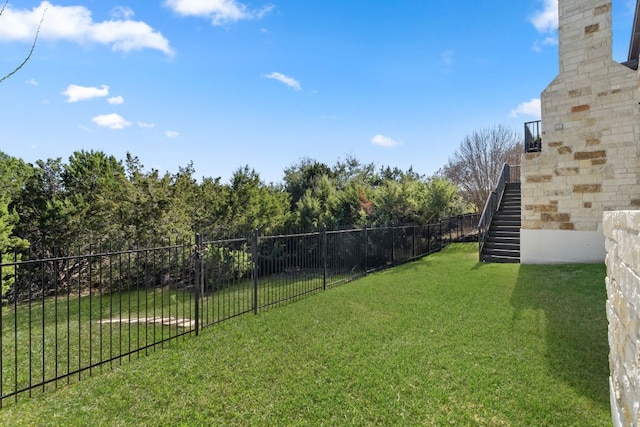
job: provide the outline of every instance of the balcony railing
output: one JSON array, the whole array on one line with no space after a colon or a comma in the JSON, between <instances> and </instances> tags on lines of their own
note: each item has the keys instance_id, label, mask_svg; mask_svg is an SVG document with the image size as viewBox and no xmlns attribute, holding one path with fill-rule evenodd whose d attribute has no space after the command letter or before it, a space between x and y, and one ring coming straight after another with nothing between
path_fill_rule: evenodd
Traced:
<instances>
[{"instance_id":1,"label":"balcony railing","mask_svg":"<svg viewBox=\"0 0 640 427\"><path fill-rule=\"evenodd\" d=\"M541 122L539 119L538 121L526 122L524 125L525 132L524 143L524 148L526 153L533 152L540 152L542 148L541 131Z\"/></svg>"}]
</instances>

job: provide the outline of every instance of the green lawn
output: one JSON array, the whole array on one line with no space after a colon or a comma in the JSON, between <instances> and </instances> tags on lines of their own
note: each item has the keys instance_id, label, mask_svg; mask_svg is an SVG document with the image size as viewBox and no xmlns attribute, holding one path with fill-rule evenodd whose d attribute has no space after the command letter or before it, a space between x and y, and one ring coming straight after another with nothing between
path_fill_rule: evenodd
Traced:
<instances>
[{"instance_id":1,"label":"green lawn","mask_svg":"<svg viewBox=\"0 0 640 427\"><path fill-rule=\"evenodd\" d=\"M451 245L442 252L309 297L286 306L224 322L204 330L199 337L182 340L157 353L108 369L83 381L7 405L0 412L0 425L243 425L375 425L588 426L611 425L608 391L608 352L603 265L529 266L477 263L477 244Z\"/></svg>"}]
</instances>

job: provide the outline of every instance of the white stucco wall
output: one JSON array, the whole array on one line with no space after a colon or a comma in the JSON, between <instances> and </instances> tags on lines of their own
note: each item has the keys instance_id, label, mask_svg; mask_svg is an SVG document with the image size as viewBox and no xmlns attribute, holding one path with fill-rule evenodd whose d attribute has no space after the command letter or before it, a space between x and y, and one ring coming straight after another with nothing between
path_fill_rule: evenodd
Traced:
<instances>
[{"instance_id":1,"label":"white stucco wall","mask_svg":"<svg viewBox=\"0 0 640 427\"><path fill-rule=\"evenodd\" d=\"M537 230L521 229L520 234L520 256L522 264L543 264L566 263L599 263L605 261L605 240L601 227L596 231Z\"/></svg>"}]
</instances>

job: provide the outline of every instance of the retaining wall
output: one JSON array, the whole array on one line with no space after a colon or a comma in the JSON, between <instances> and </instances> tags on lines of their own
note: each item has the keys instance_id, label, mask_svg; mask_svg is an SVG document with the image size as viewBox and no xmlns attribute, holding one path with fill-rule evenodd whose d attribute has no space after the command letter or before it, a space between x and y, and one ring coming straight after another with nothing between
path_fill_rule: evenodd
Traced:
<instances>
[{"instance_id":1,"label":"retaining wall","mask_svg":"<svg viewBox=\"0 0 640 427\"><path fill-rule=\"evenodd\" d=\"M614 426L640 426L640 211L616 211L603 213L603 226L605 238L607 275L606 284L608 297L606 305L609 328L609 341L610 387L612 416Z\"/></svg>"}]
</instances>

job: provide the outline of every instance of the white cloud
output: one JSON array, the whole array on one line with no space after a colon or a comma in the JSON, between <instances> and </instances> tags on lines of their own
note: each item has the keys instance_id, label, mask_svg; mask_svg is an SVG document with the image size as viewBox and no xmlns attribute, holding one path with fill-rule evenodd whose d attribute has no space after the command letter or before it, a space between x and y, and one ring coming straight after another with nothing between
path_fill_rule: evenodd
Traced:
<instances>
[{"instance_id":1,"label":"white cloud","mask_svg":"<svg viewBox=\"0 0 640 427\"><path fill-rule=\"evenodd\" d=\"M89 100L98 97L106 97L109 93L109 86L103 84L101 88L93 87L86 87L73 84L70 84L65 91L62 92L62 94L68 97L67 102L71 103L85 100Z\"/></svg>"},{"instance_id":2,"label":"white cloud","mask_svg":"<svg viewBox=\"0 0 640 427\"><path fill-rule=\"evenodd\" d=\"M167 130L165 133L166 137L170 139L176 138L180 135L179 132L170 130Z\"/></svg>"},{"instance_id":3,"label":"white cloud","mask_svg":"<svg viewBox=\"0 0 640 427\"><path fill-rule=\"evenodd\" d=\"M107 102L110 104L115 105L119 105L123 103L124 101L123 97L121 96L115 96L117 97L112 97L107 99Z\"/></svg>"},{"instance_id":4,"label":"white cloud","mask_svg":"<svg viewBox=\"0 0 640 427\"><path fill-rule=\"evenodd\" d=\"M544 0L544 8L541 10L536 12L530 19L530 21L539 32L544 33L550 33L558 29L558 0Z\"/></svg>"},{"instance_id":5,"label":"white cloud","mask_svg":"<svg viewBox=\"0 0 640 427\"><path fill-rule=\"evenodd\" d=\"M110 15L115 18L119 18L127 20L134 16L135 15L134 11L130 8L126 6L117 6L110 10Z\"/></svg>"},{"instance_id":6,"label":"white cloud","mask_svg":"<svg viewBox=\"0 0 640 427\"><path fill-rule=\"evenodd\" d=\"M131 126L131 122L128 121L118 114L114 113L111 114L99 115L90 119L99 126L104 127L111 129L123 129L127 127Z\"/></svg>"},{"instance_id":7,"label":"white cloud","mask_svg":"<svg viewBox=\"0 0 640 427\"><path fill-rule=\"evenodd\" d=\"M34 86L38 86L40 84L34 79L32 78L24 82L27 84Z\"/></svg>"},{"instance_id":8,"label":"white cloud","mask_svg":"<svg viewBox=\"0 0 640 427\"><path fill-rule=\"evenodd\" d=\"M554 46L558 45L558 40L556 36L549 36L544 39L540 42L536 42L533 49L537 52L541 52L543 46Z\"/></svg>"},{"instance_id":9,"label":"white cloud","mask_svg":"<svg viewBox=\"0 0 640 427\"><path fill-rule=\"evenodd\" d=\"M398 142L387 136L386 136L379 134L372 137L371 142L373 144L378 146L387 147L394 147L400 145L400 142Z\"/></svg>"},{"instance_id":10,"label":"white cloud","mask_svg":"<svg viewBox=\"0 0 640 427\"><path fill-rule=\"evenodd\" d=\"M266 78L273 79L279 81L284 84L295 89L297 91L301 90L301 86L298 81L290 77L285 75L278 72L273 72L269 74L263 76Z\"/></svg>"},{"instance_id":11,"label":"white cloud","mask_svg":"<svg viewBox=\"0 0 640 427\"><path fill-rule=\"evenodd\" d=\"M541 103L540 99L536 98L526 102L521 103L514 109L510 111L509 117L516 118L520 117L522 115L535 117L540 119L541 113Z\"/></svg>"},{"instance_id":12,"label":"white cloud","mask_svg":"<svg viewBox=\"0 0 640 427\"><path fill-rule=\"evenodd\" d=\"M159 50L168 55L172 55L173 51L169 45L169 41L160 33L144 22L129 20L133 13L129 8L122 8L117 12L125 19L114 19L94 23L91 11L83 6L58 6L44 0L40 5L30 10L26 9L13 9L9 4L2 15L2 26L0 26L0 40L9 41L19 41L31 43L41 20L46 8L46 14L38 38L46 40L64 40L82 44L96 43L111 46L112 50L126 52L148 48Z\"/></svg>"},{"instance_id":13,"label":"white cloud","mask_svg":"<svg viewBox=\"0 0 640 427\"><path fill-rule=\"evenodd\" d=\"M246 5L235 0L166 0L164 5L180 15L187 16L197 16L211 19L212 25L216 26L243 20L260 19L275 7L269 4L260 9L253 10L249 10Z\"/></svg>"},{"instance_id":14,"label":"white cloud","mask_svg":"<svg viewBox=\"0 0 640 427\"><path fill-rule=\"evenodd\" d=\"M155 126L155 124L151 123L147 123L138 121L137 123L138 127L147 129L154 128Z\"/></svg>"}]
</instances>

